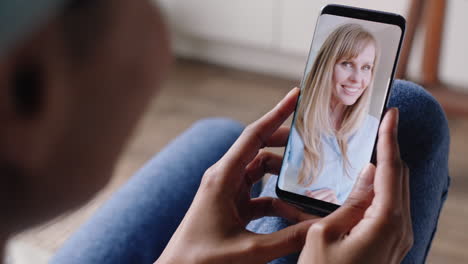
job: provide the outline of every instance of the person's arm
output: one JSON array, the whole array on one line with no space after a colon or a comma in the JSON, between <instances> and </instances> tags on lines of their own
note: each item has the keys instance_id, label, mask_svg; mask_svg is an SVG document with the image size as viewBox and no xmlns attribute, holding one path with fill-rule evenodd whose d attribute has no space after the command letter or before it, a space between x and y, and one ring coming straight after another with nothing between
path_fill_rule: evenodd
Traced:
<instances>
[{"instance_id":1,"label":"person's arm","mask_svg":"<svg viewBox=\"0 0 468 264\"><path fill-rule=\"evenodd\" d=\"M400 263L412 246L413 242L413 235L410 212L409 189L409 170L400 158L397 136L398 110L392 109L386 115L380 129L377 150L377 167L370 165L363 170L348 199L338 210L311 226L308 233L306 243L299 259L299 263Z\"/></svg>"},{"instance_id":2,"label":"person's arm","mask_svg":"<svg viewBox=\"0 0 468 264\"><path fill-rule=\"evenodd\" d=\"M282 161L281 156L261 150L265 146L284 146L288 137L289 129L279 127L290 115L294 110L299 90L294 88L275 108L260 119L247 127L239 138L221 160L207 170L202 179L200 187L189 210L162 254L156 263L265 263L269 261L301 250L304 244L308 228L318 218L302 212L296 208L276 198L266 197L251 199L250 192L252 185L263 177L265 173L279 173ZM281 216L288 219L292 222L301 222L282 230L269 234L256 234L246 230L246 226L250 221L265 216Z\"/></svg>"}]
</instances>

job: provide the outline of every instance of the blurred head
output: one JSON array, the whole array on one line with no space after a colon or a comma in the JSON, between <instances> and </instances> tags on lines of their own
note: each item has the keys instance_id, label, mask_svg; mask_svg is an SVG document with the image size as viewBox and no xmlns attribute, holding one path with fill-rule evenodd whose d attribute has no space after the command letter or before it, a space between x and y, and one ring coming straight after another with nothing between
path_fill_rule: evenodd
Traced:
<instances>
[{"instance_id":1,"label":"blurred head","mask_svg":"<svg viewBox=\"0 0 468 264\"><path fill-rule=\"evenodd\" d=\"M60 9L45 22L21 38L6 51L0 51L0 116L1 128L0 133L1 207L9 215L2 217L1 228L13 232L27 226L51 217L87 200L109 180L115 163L136 123L155 91L159 88L170 62L167 35L159 13L148 0L52 0L64 2Z\"/></svg>"},{"instance_id":2,"label":"blurred head","mask_svg":"<svg viewBox=\"0 0 468 264\"><path fill-rule=\"evenodd\" d=\"M349 161L347 157L347 142L349 137L358 129L368 112L369 103L378 51L377 42L371 33L365 30L362 26L355 24L344 24L336 29L329 35L320 49L313 64L312 68L306 79L296 120L296 128L304 143L304 159L299 174L299 184L309 186L321 171L322 167L321 161L322 151L321 141L323 136L331 135L335 136L339 144L341 153L344 159L343 168L345 172L349 166ZM344 106L343 118L337 129L331 117L332 110L339 105Z\"/></svg>"}]
</instances>

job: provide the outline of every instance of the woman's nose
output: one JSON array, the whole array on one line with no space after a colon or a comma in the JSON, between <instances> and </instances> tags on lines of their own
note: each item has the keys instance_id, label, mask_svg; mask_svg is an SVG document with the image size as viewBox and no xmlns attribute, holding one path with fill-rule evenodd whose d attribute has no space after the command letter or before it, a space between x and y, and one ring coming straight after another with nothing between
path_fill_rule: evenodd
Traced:
<instances>
[{"instance_id":1,"label":"woman's nose","mask_svg":"<svg viewBox=\"0 0 468 264\"><path fill-rule=\"evenodd\" d=\"M355 69L356 70L353 70L349 77L350 80L354 82L358 82L357 83L361 82L362 79L362 75L360 71Z\"/></svg>"}]
</instances>

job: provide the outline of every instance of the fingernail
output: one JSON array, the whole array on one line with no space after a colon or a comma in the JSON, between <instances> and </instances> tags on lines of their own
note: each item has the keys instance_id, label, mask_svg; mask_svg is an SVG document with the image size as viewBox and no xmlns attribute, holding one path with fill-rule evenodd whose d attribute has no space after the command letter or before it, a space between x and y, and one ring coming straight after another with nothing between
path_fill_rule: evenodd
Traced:
<instances>
[{"instance_id":1,"label":"fingernail","mask_svg":"<svg viewBox=\"0 0 468 264\"><path fill-rule=\"evenodd\" d=\"M295 87L291 90L290 90L286 96L287 97L291 95L293 93L299 88Z\"/></svg>"},{"instance_id":2,"label":"fingernail","mask_svg":"<svg viewBox=\"0 0 468 264\"><path fill-rule=\"evenodd\" d=\"M292 94L296 91L297 87L294 87L293 89L288 92L284 98L277 103L276 107L280 107L286 99L287 98L291 96L291 94Z\"/></svg>"}]
</instances>

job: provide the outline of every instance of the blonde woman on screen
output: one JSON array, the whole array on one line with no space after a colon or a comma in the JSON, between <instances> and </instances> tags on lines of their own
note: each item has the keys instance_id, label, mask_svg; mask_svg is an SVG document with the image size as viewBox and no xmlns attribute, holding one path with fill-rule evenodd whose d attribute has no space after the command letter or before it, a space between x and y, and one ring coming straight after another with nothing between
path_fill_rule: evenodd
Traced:
<instances>
[{"instance_id":1,"label":"blonde woman on screen","mask_svg":"<svg viewBox=\"0 0 468 264\"><path fill-rule=\"evenodd\" d=\"M306 79L295 121L295 125L292 129L290 139L290 147L286 159L286 179L297 179L294 184L290 184L289 190L315 198L338 204L342 204L350 192L359 172L365 164L369 162L378 125L378 119L368 113L369 105L378 53L377 41L370 32L366 31L362 26L355 24L345 24L334 30L325 41L318 53L311 70Z\"/></svg>"}]
</instances>

